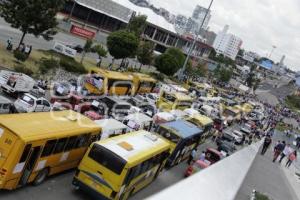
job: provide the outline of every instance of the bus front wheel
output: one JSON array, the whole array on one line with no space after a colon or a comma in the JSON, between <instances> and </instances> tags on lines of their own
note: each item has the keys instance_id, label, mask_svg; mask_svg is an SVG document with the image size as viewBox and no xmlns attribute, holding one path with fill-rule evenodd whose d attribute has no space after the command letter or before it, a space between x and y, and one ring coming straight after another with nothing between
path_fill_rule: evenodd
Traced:
<instances>
[{"instance_id":1,"label":"bus front wheel","mask_svg":"<svg viewBox=\"0 0 300 200\"><path fill-rule=\"evenodd\" d=\"M49 170L50 169L46 168L42 170L41 170L36 177L33 183L33 185L37 186L38 185L39 185L44 182L44 181L48 175L49 174Z\"/></svg>"}]
</instances>

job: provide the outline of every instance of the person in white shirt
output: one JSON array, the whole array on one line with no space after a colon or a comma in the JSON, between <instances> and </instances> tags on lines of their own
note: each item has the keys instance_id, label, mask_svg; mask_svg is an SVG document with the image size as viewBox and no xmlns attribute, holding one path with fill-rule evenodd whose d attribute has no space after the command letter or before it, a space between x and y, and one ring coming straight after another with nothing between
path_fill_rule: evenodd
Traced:
<instances>
[{"instance_id":1,"label":"person in white shirt","mask_svg":"<svg viewBox=\"0 0 300 200\"><path fill-rule=\"evenodd\" d=\"M205 151L203 151L200 156L199 160L204 161L205 161L205 157L206 157Z\"/></svg>"},{"instance_id":2,"label":"person in white shirt","mask_svg":"<svg viewBox=\"0 0 300 200\"><path fill-rule=\"evenodd\" d=\"M282 153L281 152L281 156L279 162L280 164L282 162L283 158L289 155L293 152L293 150L290 145L291 144L287 144Z\"/></svg>"}]
</instances>

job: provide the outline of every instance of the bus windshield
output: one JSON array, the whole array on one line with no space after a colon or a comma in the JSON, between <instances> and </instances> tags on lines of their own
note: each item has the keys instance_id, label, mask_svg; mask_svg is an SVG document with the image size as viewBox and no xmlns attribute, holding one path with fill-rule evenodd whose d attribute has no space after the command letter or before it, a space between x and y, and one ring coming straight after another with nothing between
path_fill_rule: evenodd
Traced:
<instances>
[{"instance_id":1,"label":"bus windshield","mask_svg":"<svg viewBox=\"0 0 300 200\"><path fill-rule=\"evenodd\" d=\"M165 93L162 95L162 99L163 98L170 102L175 102L176 98L173 96L167 93Z\"/></svg>"},{"instance_id":2,"label":"bus windshield","mask_svg":"<svg viewBox=\"0 0 300 200\"><path fill-rule=\"evenodd\" d=\"M96 144L95 143L90 151L88 156L96 162L101 165L115 173L119 175L120 175L124 168L127 162L122 158L109 150L100 145Z\"/></svg>"},{"instance_id":3,"label":"bus windshield","mask_svg":"<svg viewBox=\"0 0 300 200\"><path fill-rule=\"evenodd\" d=\"M160 127L158 131L159 134L170 141L171 141L176 144L180 141L180 137L166 129L162 127Z\"/></svg>"},{"instance_id":4,"label":"bus windshield","mask_svg":"<svg viewBox=\"0 0 300 200\"><path fill-rule=\"evenodd\" d=\"M177 105L178 103L178 107L179 106L191 107L192 103L191 101L178 101Z\"/></svg>"},{"instance_id":5,"label":"bus windshield","mask_svg":"<svg viewBox=\"0 0 300 200\"><path fill-rule=\"evenodd\" d=\"M225 115L228 116L236 117L237 115L238 114L233 111L228 109L227 108L224 112Z\"/></svg>"}]
</instances>

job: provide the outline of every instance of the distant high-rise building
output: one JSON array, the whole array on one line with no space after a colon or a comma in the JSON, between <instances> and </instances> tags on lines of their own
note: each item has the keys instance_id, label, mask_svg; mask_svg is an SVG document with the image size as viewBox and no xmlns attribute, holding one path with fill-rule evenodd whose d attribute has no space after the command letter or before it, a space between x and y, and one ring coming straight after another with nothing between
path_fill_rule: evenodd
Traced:
<instances>
[{"instance_id":1,"label":"distant high-rise building","mask_svg":"<svg viewBox=\"0 0 300 200\"><path fill-rule=\"evenodd\" d=\"M229 27L230 26L226 25L223 30L224 31L219 32L214 42L213 46L218 54L221 54L234 60L235 60L236 57L242 45L242 40L238 37L232 34L228 33Z\"/></svg>"},{"instance_id":2,"label":"distant high-rise building","mask_svg":"<svg viewBox=\"0 0 300 200\"><path fill-rule=\"evenodd\" d=\"M202 29L205 29L205 31L208 27L209 22L211 18L211 13L208 9L201 6L197 5L193 12L192 17L192 18L195 22L198 25L195 28L195 32L198 33L200 32L200 28L202 23L203 23ZM207 13L207 17L206 14L206 12ZM203 22L204 20L204 24ZM205 17L206 16L206 19Z\"/></svg>"}]
</instances>

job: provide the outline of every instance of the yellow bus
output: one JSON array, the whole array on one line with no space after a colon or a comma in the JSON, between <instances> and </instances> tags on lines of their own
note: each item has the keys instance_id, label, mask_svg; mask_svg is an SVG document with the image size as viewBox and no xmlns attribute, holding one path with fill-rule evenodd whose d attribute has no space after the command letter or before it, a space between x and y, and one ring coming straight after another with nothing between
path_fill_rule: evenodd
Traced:
<instances>
[{"instance_id":1,"label":"yellow bus","mask_svg":"<svg viewBox=\"0 0 300 200\"><path fill-rule=\"evenodd\" d=\"M77 189L81 189L89 193L94 196L94 199L126 199L152 182L157 177L164 167L165 162L170 153L170 143L156 134L154 134L143 130L136 132L130 133L97 142L91 145L80 164L73 180L73 185L75 185Z\"/></svg>"},{"instance_id":2,"label":"yellow bus","mask_svg":"<svg viewBox=\"0 0 300 200\"><path fill-rule=\"evenodd\" d=\"M133 76L129 74L114 71L110 71L96 68L91 71L90 75L87 76L84 81L84 87L88 92L89 94L100 95L104 94L111 95L129 95L132 93L133 87Z\"/></svg>"},{"instance_id":3,"label":"yellow bus","mask_svg":"<svg viewBox=\"0 0 300 200\"><path fill-rule=\"evenodd\" d=\"M202 141L210 136L212 127L213 127L213 123L214 123L212 119L206 116L200 114L196 114L191 117L188 117L186 120L201 128L202 129L203 129Z\"/></svg>"},{"instance_id":4,"label":"yellow bus","mask_svg":"<svg viewBox=\"0 0 300 200\"><path fill-rule=\"evenodd\" d=\"M228 125L231 125L233 121L240 120L241 118L241 111L238 109L234 107L227 107L222 114L222 118L226 123L227 121Z\"/></svg>"},{"instance_id":5,"label":"yellow bus","mask_svg":"<svg viewBox=\"0 0 300 200\"><path fill-rule=\"evenodd\" d=\"M177 109L180 110L184 110L191 107L193 103L193 98L187 95L181 93L175 92L176 93L171 92L163 91L162 92L157 102L157 106L158 108L163 110L164 111L168 111Z\"/></svg>"},{"instance_id":6,"label":"yellow bus","mask_svg":"<svg viewBox=\"0 0 300 200\"><path fill-rule=\"evenodd\" d=\"M166 165L168 168L180 163L184 160L188 158L192 151L192 150L198 146L202 136L203 131L202 129L187 121L183 120L177 120L179 121L174 121L162 124L161 124L157 127L156 132L171 142L171 154L168 159Z\"/></svg>"},{"instance_id":7,"label":"yellow bus","mask_svg":"<svg viewBox=\"0 0 300 200\"><path fill-rule=\"evenodd\" d=\"M133 79L133 83L134 87L132 91L132 95L140 94L151 93L153 92L156 86L157 80L148 75L140 73L132 73Z\"/></svg>"},{"instance_id":8,"label":"yellow bus","mask_svg":"<svg viewBox=\"0 0 300 200\"><path fill-rule=\"evenodd\" d=\"M100 133L101 129L96 126L93 121L79 114L72 111L63 111L59 112L52 112L0 115L0 189L12 190L30 183L37 185L43 182L47 176L51 175L73 168L77 167L85 153L89 145L100 138Z\"/></svg>"}]
</instances>

